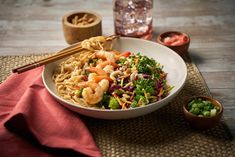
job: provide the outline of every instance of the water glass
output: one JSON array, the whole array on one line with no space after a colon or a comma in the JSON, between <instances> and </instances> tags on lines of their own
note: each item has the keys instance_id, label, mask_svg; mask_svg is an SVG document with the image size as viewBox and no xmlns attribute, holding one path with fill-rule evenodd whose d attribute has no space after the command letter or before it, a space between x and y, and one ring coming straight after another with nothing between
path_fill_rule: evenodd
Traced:
<instances>
[{"instance_id":1,"label":"water glass","mask_svg":"<svg viewBox=\"0 0 235 157\"><path fill-rule=\"evenodd\" d=\"M153 31L152 22L153 24L153 0L115 0L113 1L113 5L114 23L115 33L122 36L133 37L147 39L151 39Z\"/></svg>"}]
</instances>

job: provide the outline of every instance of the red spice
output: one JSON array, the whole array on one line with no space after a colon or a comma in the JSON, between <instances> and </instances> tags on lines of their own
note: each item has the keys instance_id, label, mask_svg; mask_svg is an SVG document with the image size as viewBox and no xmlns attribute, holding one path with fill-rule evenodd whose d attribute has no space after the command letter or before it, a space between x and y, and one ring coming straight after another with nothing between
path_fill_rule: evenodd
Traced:
<instances>
[{"instance_id":1,"label":"red spice","mask_svg":"<svg viewBox=\"0 0 235 157\"><path fill-rule=\"evenodd\" d=\"M187 36L183 34L169 34L169 36L168 36L163 39L163 43L166 45L173 46L177 46L182 45L187 42L189 41L187 40L189 40Z\"/></svg>"}]
</instances>

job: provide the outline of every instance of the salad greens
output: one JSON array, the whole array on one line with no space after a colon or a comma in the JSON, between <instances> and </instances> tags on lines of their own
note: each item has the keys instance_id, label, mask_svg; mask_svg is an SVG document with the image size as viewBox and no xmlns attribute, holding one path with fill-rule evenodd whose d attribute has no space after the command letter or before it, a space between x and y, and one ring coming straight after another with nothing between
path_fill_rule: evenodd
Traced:
<instances>
[{"instance_id":1,"label":"salad greens","mask_svg":"<svg viewBox=\"0 0 235 157\"><path fill-rule=\"evenodd\" d=\"M117 77L115 81L111 84L108 91L103 97L102 103L104 108L113 109L117 109L134 108L147 105L150 103L158 101L167 96L169 92L173 87L168 85L166 80L167 74L162 70L163 66L161 65L153 59L142 55L140 53L136 54L132 54L129 56L121 58L116 62L119 67L114 70L116 71L120 71L124 74Z\"/></svg>"}]
</instances>

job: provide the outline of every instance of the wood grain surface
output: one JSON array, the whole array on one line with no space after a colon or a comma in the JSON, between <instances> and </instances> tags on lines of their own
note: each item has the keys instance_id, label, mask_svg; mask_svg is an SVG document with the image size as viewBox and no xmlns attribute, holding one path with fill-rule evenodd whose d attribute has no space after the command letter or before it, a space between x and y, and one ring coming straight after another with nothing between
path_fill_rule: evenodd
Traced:
<instances>
[{"instance_id":1,"label":"wood grain surface","mask_svg":"<svg viewBox=\"0 0 235 157\"><path fill-rule=\"evenodd\" d=\"M173 30L185 32L189 34L191 38L191 44L189 49L189 53L201 72L213 96L224 104L224 118L234 137L235 135L235 46L235 0L179 0L175 1L169 0L154 0L154 20L153 24L154 28L154 41L157 35L166 31ZM64 14L75 11L90 10L99 13L102 17L103 36L113 34L113 23L112 0L106 0L52 0L0 0L0 55L11 55L38 54L57 51L68 46L64 39L62 28L62 18Z\"/></svg>"}]
</instances>

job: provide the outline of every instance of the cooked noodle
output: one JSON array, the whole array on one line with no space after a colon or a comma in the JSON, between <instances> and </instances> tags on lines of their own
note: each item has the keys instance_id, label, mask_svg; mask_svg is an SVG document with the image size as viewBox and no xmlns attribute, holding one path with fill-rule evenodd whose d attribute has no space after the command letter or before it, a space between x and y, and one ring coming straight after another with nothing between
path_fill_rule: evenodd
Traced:
<instances>
[{"instance_id":1,"label":"cooked noodle","mask_svg":"<svg viewBox=\"0 0 235 157\"><path fill-rule=\"evenodd\" d=\"M105 40L105 37L102 36L91 38L89 40L85 40L81 43L81 47L85 49L81 52L70 57L66 60L60 63L59 67L57 68L52 77L56 87L58 94L65 99L71 101L76 104L84 105L85 106L89 106L86 101L77 94L78 90L79 89L75 86L80 82L88 81L86 76L87 72L88 64L89 59L94 58L95 52L95 51L100 50L110 50L112 46L110 42Z\"/></svg>"},{"instance_id":2,"label":"cooked noodle","mask_svg":"<svg viewBox=\"0 0 235 157\"><path fill-rule=\"evenodd\" d=\"M132 108L146 105L159 100L167 96L171 88L166 82L166 78L167 74L162 71L162 66L153 60L141 55L134 55L129 52L121 53L115 50L112 50L112 42L106 40L105 37L100 36L84 40L81 44L83 51L76 54L63 61L55 71L53 77L58 94L63 98L76 104L77 104L89 107L95 107L113 109L121 109ZM146 65L140 61L145 59ZM150 86L146 88L146 84ZM141 87L141 90L137 89Z\"/></svg>"}]
</instances>

